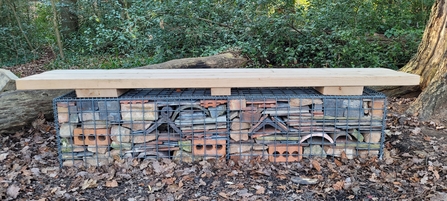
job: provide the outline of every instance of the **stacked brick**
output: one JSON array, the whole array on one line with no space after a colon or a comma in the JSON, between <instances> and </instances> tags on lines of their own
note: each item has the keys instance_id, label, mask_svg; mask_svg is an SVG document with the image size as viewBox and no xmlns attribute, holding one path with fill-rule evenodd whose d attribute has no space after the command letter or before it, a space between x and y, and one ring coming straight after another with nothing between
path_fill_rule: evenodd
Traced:
<instances>
[{"instance_id":1,"label":"stacked brick","mask_svg":"<svg viewBox=\"0 0 447 201\"><path fill-rule=\"evenodd\" d=\"M349 158L378 155L383 144L384 96L376 98L320 96L308 98L295 97L279 98L221 97L211 97L200 99L184 98L178 97L174 99L126 99L126 97L111 99L84 99L74 98L55 100L60 142L61 158L64 165L83 164L99 165L111 163L114 158L170 158L189 162L206 158L228 158L234 160L245 160L259 158L275 162L288 162L299 161L304 157L321 157L332 156L339 157L344 154Z\"/></svg>"},{"instance_id":2,"label":"stacked brick","mask_svg":"<svg viewBox=\"0 0 447 201\"><path fill-rule=\"evenodd\" d=\"M384 99L377 100L367 99L338 99L320 98L306 99L290 98L285 99L243 100L230 100L229 105L231 124L230 139L230 158L239 158L244 155L248 158L259 155L265 157L274 162L299 161L302 157L317 156L325 157L329 155L339 157L344 152L349 159L357 155L363 157L379 154L382 133L384 106ZM245 148L232 149L233 146Z\"/></svg>"}]
</instances>

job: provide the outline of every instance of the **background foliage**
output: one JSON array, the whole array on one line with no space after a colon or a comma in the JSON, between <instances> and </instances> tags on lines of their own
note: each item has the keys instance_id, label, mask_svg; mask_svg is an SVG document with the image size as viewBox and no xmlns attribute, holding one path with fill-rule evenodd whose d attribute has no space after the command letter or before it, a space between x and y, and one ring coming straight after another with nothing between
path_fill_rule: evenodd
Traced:
<instances>
[{"instance_id":1,"label":"background foliage","mask_svg":"<svg viewBox=\"0 0 447 201\"><path fill-rule=\"evenodd\" d=\"M156 0L78 0L70 9L77 17L78 23L75 31L67 31L62 27L65 59L57 59L50 64L48 68L67 68L75 66L83 68L127 68L179 58L211 55L226 51L241 51L243 55L249 58L251 67L384 67L396 69L404 65L416 51L434 0L281 0L197 0L193 1L173 0L168 1ZM54 52L58 53L52 25L51 3L47 0L38 1L16 0L0 0L0 66L9 66L36 59L43 48L50 47ZM58 8L67 6L60 0ZM58 16L61 23L65 20L62 16Z\"/></svg>"}]
</instances>

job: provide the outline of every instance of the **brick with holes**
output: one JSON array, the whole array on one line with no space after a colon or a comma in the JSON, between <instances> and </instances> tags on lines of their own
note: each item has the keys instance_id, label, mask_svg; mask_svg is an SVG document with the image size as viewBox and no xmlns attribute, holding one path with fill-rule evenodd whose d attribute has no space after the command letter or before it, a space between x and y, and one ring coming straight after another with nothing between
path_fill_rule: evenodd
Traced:
<instances>
[{"instance_id":1,"label":"brick with holes","mask_svg":"<svg viewBox=\"0 0 447 201\"><path fill-rule=\"evenodd\" d=\"M77 145L108 145L111 143L110 134L110 129L91 129L75 128L74 131L74 144Z\"/></svg>"},{"instance_id":2,"label":"brick with holes","mask_svg":"<svg viewBox=\"0 0 447 201\"><path fill-rule=\"evenodd\" d=\"M297 145L293 144L273 144L268 146L269 160L269 161L274 162L291 162L300 161L302 158L303 153L303 149L302 146Z\"/></svg>"},{"instance_id":3,"label":"brick with holes","mask_svg":"<svg viewBox=\"0 0 447 201\"><path fill-rule=\"evenodd\" d=\"M206 139L195 139L193 143L193 147L192 151L193 155L202 156L222 156L226 155L226 140Z\"/></svg>"}]
</instances>

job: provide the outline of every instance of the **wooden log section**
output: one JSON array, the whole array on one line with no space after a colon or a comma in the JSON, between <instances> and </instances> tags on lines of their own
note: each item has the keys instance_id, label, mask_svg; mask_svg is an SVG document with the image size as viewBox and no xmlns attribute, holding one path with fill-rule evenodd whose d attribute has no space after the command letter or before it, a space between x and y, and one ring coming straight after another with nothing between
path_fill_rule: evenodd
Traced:
<instances>
[{"instance_id":1,"label":"wooden log section","mask_svg":"<svg viewBox=\"0 0 447 201\"><path fill-rule=\"evenodd\" d=\"M22 90L47 89L74 89L80 91L88 91L88 93L82 93L84 97L114 97L119 96L118 89L145 88L211 88L212 95L230 95L231 88L260 87L317 87L318 90L325 95L361 95L364 86L391 86L418 85L420 76L381 68L370 68L366 69L352 68L340 69L160 69L146 70L138 69L104 70L60 70L50 71L17 80L17 89ZM112 88L114 93L104 93L103 91ZM102 90L97 92L94 90Z\"/></svg>"}]
</instances>

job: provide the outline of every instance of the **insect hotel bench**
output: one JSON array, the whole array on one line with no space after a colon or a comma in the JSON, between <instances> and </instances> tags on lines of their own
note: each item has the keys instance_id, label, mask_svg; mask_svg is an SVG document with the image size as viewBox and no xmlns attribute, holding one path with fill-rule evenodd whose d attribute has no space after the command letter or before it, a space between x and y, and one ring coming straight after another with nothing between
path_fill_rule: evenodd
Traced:
<instances>
[{"instance_id":1,"label":"insect hotel bench","mask_svg":"<svg viewBox=\"0 0 447 201\"><path fill-rule=\"evenodd\" d=\"M211 157L224 157L228 159L243 160L259 157L274 162L300 161L303 157L320 156L346 157L380 155L383 149L386 106L386 96L369 89L364 86L392 86L419 85L420 76L381 68L349 68L331 69L322 68L318 69L173 69L153 70L131 69L107 70L55 70L19 79L16 83L18 90L59 89L72 89L76 92L54 99L56 125L58 132L61 165L87 164L100 165L109 163L116 154L122 157L153 158L169 158L190 161Z\"/></svg>"}]
</instances>

